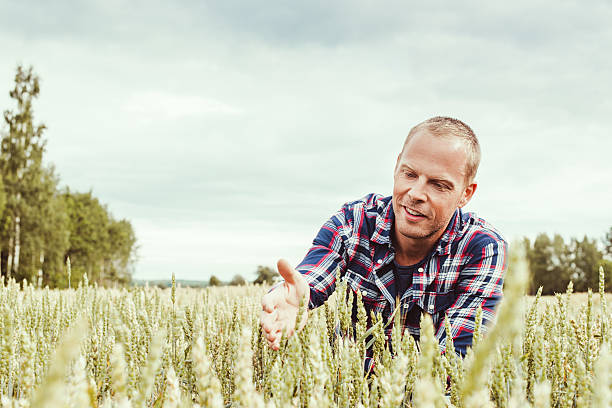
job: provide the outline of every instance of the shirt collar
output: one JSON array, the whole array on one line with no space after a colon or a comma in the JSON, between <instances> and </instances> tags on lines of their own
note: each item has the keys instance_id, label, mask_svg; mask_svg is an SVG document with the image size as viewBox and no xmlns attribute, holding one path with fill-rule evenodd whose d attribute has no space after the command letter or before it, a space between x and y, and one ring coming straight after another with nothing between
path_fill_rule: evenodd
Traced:
<instances>
[{"instance_id":1,"label":"shirt collar","mask_svg":"<svg viewBox=\"0 0 612 408\"><path fill-rule=\"evenodd\" d=\"M394 220L394 214L392 204L392 196L377 199L377 213L374 233L371 238L371 241L381 244L391 245L391 232ZM462 213L460 208L457 208L454 213L447 227L438 242L435 251L442 255L450 253L451 245L461 229L462 219Z\"/></svg>"},{"instance_id":2,"label":"shirt collar","mask_svg":"<svg viewBox=\"0 0 612 408\"><path fill-rule=\"evenodd\" d=\"M446 255L450 253L451 245L460 232L462 225L462 212L460 208L457 208L454 213L445 231L442 235L437 244L436 251L441 255Z\"/></svg>"},{"instance_id":3,"label":"shirt collar","mask_svg":"<svg viewBox=\"0 0 612 408\"><path fill-rule=\"evenodd\" d=\"M388 196L377 200L377 213L374 233L371 238L371 241L381 244L391 244L390 237L391 231L394 219L394 215L392 207L392 196Z\"/></svg>"}]
</instances>

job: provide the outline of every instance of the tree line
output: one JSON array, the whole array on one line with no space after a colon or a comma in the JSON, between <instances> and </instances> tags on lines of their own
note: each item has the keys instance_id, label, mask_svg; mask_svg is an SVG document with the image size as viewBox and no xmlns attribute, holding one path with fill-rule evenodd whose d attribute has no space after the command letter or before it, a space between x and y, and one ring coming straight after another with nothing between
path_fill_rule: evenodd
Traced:
<instances>
[{"instance_id":1,"label":"tree line","mask_svg":"<svg viewBox=\"0 0 612 408\"><path fill-rule=\"evenodd\" d=\"M585 236L581 239L573 238L566 242L561 235L556 234L551 237L545 233L541 233L533 240L526 238L520 243L524 248L530 271L529 294L535 294L541 285L545 296L565 292L570 281L572 281L575 292L585 292L590 288L594 291L598 291L599 283L599 273L600 267L604 269L606 290L611 292L612 274L612 226L602 242ZM259 265L256 270L257 276L253 283L272 285L280 275L271 267ZM243 285L247 282L242 276L236 275L227 283L222 282L219 278L213 275L208 282L208 286L237 285Z\"/></svg>"},{"instance_id":2,"label":"tree line","mask_svg":"<svg viewBox=\"0 0 612 408\"><path fill-rule=\"evenodd\" d=\"M612 278L612 226L603 240L603 244L596 239L585 236L581 239L573 238L566 242L562 236L558 234L551 236L544 233L539 234L533 241L526 238L523 241L530 269L531 277L530 293L535 294L539 287L543 286L543 294L551 294L564 292L571 280L575 291L584 292L590 288L594 291L598 291L599 283L599 271L600 267L604 268L606 289L610 292L610 285Z\"/></svg>"},{"instance_id":3,"label":"tree line","mask_svg":"<svg viewBox=\"0 0 612 408\"><path fill-rule=\"evenodd\" d=\"M113 282L130 283L136 249L136 239L131 223L126 219L116 220L105 206L90 192L74 192L67 187L59 188L59 178L52 164L46 165L43 161L46 145L44 136L45 124L35 124L33 103L40 93L39 78L33 72L32 67L17 66L14 88L8 92L16 107L4 111L4 123L1 130L0 155L0 275L4 278L14 278L19 281L24 279L53 287L65 287L81 280L83 274L87 273L89 281L104 285Z\"/></svg>"},{"instance_id":4,"label":"tree line","mask_svg":"<svg viewBox=\"0 0 612 408\"><path fill-rule=\"evenodd\" d=\"M590 288L594 291L598 291L599 283L599 273L600 267L604 269L606 291L612 291L612 226L602 241L585 236L581 239L571 238L566 242L562 236L558 234L551 236L545 233L540 233L533 241L526 237L520 243L524 248L530 271L529 294L535 294L541 285L545 296L565 292L571 280L575 292L585 292ZM253 283L271 285L281 276L273 268L259 265L256 271L257 276ZM208 281L208 286L238 286L246 284L246 280L240 275L236 275L228 282L223 282L214 274Z\"/></svg>"},{"instance_id":5,"label":"tree line","mask_svg":"<svg viewBox=\"0 0 612 408\"><path fill-rule=\"evenodd\" d=\"M257 284L272 285L280 278L280 274L272 268L268 266L259 265L256 270L257 277L253 280L252 284ZM208 282L208 286L242 286L247 284L247 280L240 274L236 274L230 281L224 282L215 275L211 276Z\"/></svg>"}]
</instances>

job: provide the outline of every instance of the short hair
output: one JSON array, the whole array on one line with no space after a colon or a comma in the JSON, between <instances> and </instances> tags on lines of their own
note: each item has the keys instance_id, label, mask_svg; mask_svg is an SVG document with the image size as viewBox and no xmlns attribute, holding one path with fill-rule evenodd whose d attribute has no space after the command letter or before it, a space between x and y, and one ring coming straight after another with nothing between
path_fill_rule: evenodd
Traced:
<instances>
[{"instance_id":1,"label":"short hair","mask_svg":"<svg viewBox=\"0 0 612 408\"><path fill-rule=\"evenodd\" d=\"M481 157L480 145L476 136L472 129L465 123L457 119L449 117L437 116L426 120L418 124L411 129L403 145L402 150L417 131L425 129L434 136L443 137L457 137L464 141L467 155L466 172L465 178L466 184L470 184L475 178Z\"/></svg>"}]
</instances>

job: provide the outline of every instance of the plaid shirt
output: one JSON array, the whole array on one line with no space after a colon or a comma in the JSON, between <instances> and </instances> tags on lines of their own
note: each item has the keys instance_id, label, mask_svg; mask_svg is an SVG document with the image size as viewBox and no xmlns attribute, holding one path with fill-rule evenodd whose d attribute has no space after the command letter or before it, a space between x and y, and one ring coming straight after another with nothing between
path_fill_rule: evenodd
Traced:
<instances>
[{"instance_id":1,"label":"plaid shirt","mask_svg":"<svg viewBox=\"0 0 612 408\"><path fill-rule=\"evenodd\" d=\"M305 277L310 286L310 308L321 306L335 290L336 272L338 266L352 291L361 291L366 311L380 313L386 321L396 307L400 307L405 329L418 339L421 311L429 313L432 318L441 352L445 352L446 336L443 317L448 316L456 351L463 355L472 342L476 310L481 305L483 309L483 328L494 319L495 307L502 298L503 275L506 268L507 243L492 226L472 213L464 213L458 208L452 217L445 231L431 253L424 258L423 266L413 274L412 285L405 291L398 306L393 291L395 276L393 263L395 252L391 238L394 216L390 197L371 194L359 200L347 203L323 225L303 261L296 267ZM387 337L391 332L391 324L387 329Z\"/></svg>"}]
</instances>

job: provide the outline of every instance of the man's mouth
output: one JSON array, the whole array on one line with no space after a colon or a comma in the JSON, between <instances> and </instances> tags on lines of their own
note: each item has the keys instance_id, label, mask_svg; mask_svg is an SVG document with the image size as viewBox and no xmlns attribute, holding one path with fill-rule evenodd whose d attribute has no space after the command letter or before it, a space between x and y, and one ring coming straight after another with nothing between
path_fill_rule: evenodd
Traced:
<instances>
[{"instance_id":1,"label":"man's mouth","mask_svg":"<svg viewBox=\"0 0 612 408\"><path fill-rule=\"evenodd\" d=\"M420 220L426 218L426 216L421 213L417 211L404 206L403 207L408 218L408 219L413 220Z\"/></svg>"}]
</instances>

